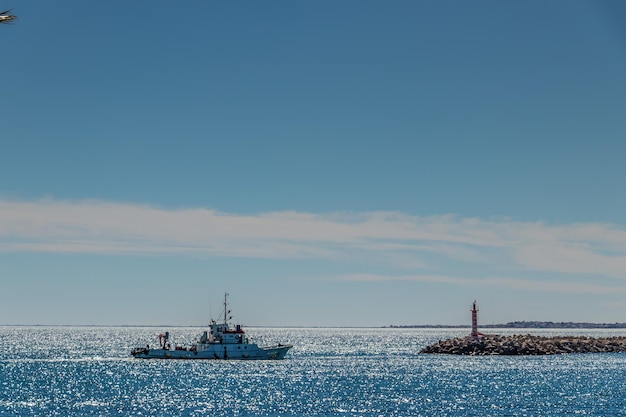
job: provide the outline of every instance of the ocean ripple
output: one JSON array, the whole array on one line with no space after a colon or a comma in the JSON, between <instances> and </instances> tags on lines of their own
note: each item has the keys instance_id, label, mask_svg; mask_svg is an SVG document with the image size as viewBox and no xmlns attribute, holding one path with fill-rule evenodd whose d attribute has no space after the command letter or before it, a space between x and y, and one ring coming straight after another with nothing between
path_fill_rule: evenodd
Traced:
<instances>
[{"instance_id":1,"label":"ocean ripple","mask_svg":"<svg viewBox=\"0 0 626 417\"><path fill-rule=\"evenodd\" d=\"M545 357L465 357L417 354L420 349L440 339L463 335L467 330L382 329L247 329L259 344L292 343L294 347L283 361L189 361L133 360L129 353L132 348L152 342L160 329L138 327L0 327L0 336L5 343L5 354L0 361L0 415L41 416L445 416L558 416L566 415L611 416L626 415L626 355L621 353L560 355ZM202 330L197 328L170 329L176 341L189 343Z\"/></svg>"}]
</instances>

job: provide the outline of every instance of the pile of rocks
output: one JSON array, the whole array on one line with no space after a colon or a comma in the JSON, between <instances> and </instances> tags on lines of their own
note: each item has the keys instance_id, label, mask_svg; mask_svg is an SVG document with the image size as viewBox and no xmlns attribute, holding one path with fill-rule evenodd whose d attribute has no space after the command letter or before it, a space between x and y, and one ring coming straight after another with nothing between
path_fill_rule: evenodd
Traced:
<instances>
[{"instance_id":1,"label":"pile of rocks","mask_svg":"<svg viewBox=\"0 0 626 417\"><path fill-rule=\"evenodd\" d=\"M616 352L626 352L626 337L617 337L597 338L581 336L555 337L548 337L529 335L515 335L509 336L487 335L480 337L472 337L449 339L440 341L421 350L420 353L452 354L461 355L545 355L571 353Z\"/></svg>"}]
</instances>

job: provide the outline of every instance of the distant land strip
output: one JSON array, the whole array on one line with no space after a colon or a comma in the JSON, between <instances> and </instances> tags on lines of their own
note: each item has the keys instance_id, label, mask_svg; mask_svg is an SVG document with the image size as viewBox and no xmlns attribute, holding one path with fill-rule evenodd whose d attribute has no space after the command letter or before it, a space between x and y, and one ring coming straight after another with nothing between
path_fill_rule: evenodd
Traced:
<instances>
[{"instance_id":1,"label":"distant land strip","mask_svg":"<svg viewBox=\"0 0 626 417\"><path fill-rule=\"evenodd\" d=\"M622 329L626 328L626 323L598 323L576 322L562 322L540 321L516 321L503 324L487 324L478 326L481 328L511 328L515 329L520 328L549 329ZM470 328L470 325L391 325L384 327L393 328L432 328L436 329L440 328L444 329L449 328Z\"/></svg>"}]
</instances>

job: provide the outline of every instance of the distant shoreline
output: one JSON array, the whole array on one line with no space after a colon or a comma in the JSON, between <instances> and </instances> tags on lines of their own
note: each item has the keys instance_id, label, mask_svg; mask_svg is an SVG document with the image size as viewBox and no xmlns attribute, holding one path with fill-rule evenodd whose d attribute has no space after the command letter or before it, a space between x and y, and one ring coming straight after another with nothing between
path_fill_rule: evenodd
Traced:
<instances>
[{"instance_id":1,"label":"distant shoreline","mask_svg":"<svg viewBox=\"0 0 626 417\"><path fill-rule=\"evenodd\" d=\"M626 323L599 323L577 322L553 322L549 321L545 322L539 321L518 321L501 324L496 324L480 325L479 328L484 328L517 329L521 328L536 329L626 329ZM392 328L426 328L437 329L466 328L471 328L471 325L391 325L385 327Z\"/></svg>"}]
</instances>

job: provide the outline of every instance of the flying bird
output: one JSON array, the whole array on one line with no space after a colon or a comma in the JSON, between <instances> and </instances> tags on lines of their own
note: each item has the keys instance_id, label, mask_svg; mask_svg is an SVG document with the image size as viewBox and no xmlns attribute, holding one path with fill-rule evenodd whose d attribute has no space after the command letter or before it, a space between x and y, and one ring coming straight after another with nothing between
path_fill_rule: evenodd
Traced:
<instances>
[{"instance_id":1,"label":"flying bird","mask_svg":"<svg viewBox=\"0 0 626 417\"><path fill-rule=\"evenodd\" d=\"M11 13L11 9L1 12L0 13L0 24L7 23L9 23L17 19L17 16L10 14Z\"/></svg>"}]
</instances>

